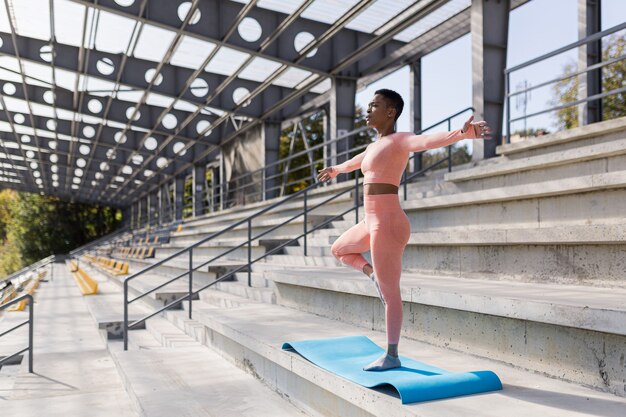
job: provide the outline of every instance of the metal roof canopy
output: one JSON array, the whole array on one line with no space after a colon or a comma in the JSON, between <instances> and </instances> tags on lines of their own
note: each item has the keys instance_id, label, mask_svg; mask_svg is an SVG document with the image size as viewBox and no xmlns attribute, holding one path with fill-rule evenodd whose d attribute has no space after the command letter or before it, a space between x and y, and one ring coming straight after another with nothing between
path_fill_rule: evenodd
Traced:
<instances>
[{"instance_id":1,"label":"metal roof canopy","mask_svg":"<svg viewBox=\"0 0 626 417\"><path fill-rule=\"evenodd\" d=\"M220 145L266 120L277 121L292 118L328 102L331 78L338 76L356 79L361 87L469 32L469 0L258 0L247 1L205 0L31 0L27 2L3 0L0 10L0 186L52 195L83 202L126 207L174 178L216 158ZM511 8L517 7L528 0L512 1Z\"/></svg>"}]
</instances>

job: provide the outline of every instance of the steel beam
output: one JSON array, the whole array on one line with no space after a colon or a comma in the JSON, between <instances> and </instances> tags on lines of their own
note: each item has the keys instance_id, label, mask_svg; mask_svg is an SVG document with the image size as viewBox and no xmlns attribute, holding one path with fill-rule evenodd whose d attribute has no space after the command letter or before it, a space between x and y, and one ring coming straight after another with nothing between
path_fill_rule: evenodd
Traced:
<instances>
[{"instance_id":1,"label":"steel beam","mask_svg":"<svg viewBox=\"0 0 626 417\"><path fill-rule=\"evenodd\" d=\"M601 31L601 0L578 0L578 31L579 39L582 39ZM579 98L588 97L602 93L602 68L598 68L579 75ZM581 71L602 61L602 39L597 40L578 47L578 70ZM598 99L582 103L578 107L578 117L580 126L597 122L602 120L602 99Z\"/></svg>"},{"instance_id":2,"label":"steel beam","mask_svg":"<svg viewBox=\"0 0 626 417\"><path fill-rule=\"evenodd\" d=\"M509 0L494 1L478 0L472 2L471 11L472 53L472 79L473 91L472 95L476 118L485 120L491 125L493 140L473 140L473 159L477 160L494 157L496 153L496 148L501 142L503 135L503 124L504 107L506 58L507 48L510 4Z\"/></svg>"}]
</instances>

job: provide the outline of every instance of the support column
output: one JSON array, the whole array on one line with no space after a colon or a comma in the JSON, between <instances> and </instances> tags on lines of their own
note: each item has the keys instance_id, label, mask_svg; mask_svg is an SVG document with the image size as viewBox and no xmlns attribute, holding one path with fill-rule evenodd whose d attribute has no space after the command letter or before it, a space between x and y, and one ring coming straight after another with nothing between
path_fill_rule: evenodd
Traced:
<instances>
[{"instance_id":1,"label":"support column","mask_svg":"<svg viewBox=\"0 0 626 417\"><path fill-rule=\"evenodd\" d=\"M219 174L220 170L218 165L216 166L214 165L208 168L211 170L210 198L209 203L209 211L212 212L218 210L219 204L219 189L220 178Z\"/></svg>"},{"instance_id":2,"label":"support column","mask_svg":"<svg viewBox=\"0 0 626 417\"><path fill-rule=\"evenodd\" d=\"M502 142L503 128L502 124L504 107L506 56L507 52L510 0L491 1L485 0L473 0L471 7L472 66L473 106L475 110L475 118L479 120L486 120L491 126L493 139L485 141L481 140L473 140L473 161L496 156L496 146Z\"/></svg>"},{"instance_id":3,"label":"support column","mask_svg":"<svg viewBox=\"0 0 626 417\"><path fill-rule=\"evenodd\" d=\"M263 127L263 138L265 157L264 155L263 186L263 191L264 199L271 199L279 196L280 190L280 183L281 179L278 175L278 165L273 165L268 167L268 165L273 163L279 160L279 152L281 131L280 127L280 123L265 121Z\"/></svg>"},{"instance_id":4,"label":"support column","mask_svg":"<svg viewBox=\"0 0 626 417\"><path fill-rule=\"evenodd\" d=\"M421 59L419 59L410 65L410 131L416 133L421 132L422 126L422 117L421 113L422 107L421 98L422 94L421 79ZM415 154L415 158L413 159L409 169L412 172L419 172L422 168L422 153L420 152Z\"/></svg>"},{"instance_id":5,"label":"support column","mask_svg":"<svg viewBox=\"0 0 626 417\"><path fill-rule=\"evenodd\" d=\"M593 34L601 31L601 0L578 0L578 29L579 39L582 39ZM600 94L602 90L602 68L582 73L579 77L579 86L578 99L582 99L596 94ZM578 47L578 69L581 71L588 67L601 62L602 58L602 48L601 39ZM578 116L579 126L585 125L597 122L602 120L602 100L600 99L578 104Z\"/></svg>"},{"instance_id":6,"label":"support column","mask_svg":"<svg viewBox=\"0 0 626 417\"><path fill-rule=\"evenodd\" d=\"M329 125L331 140L335 139L353 130L354 130L355 110L356 80L350 78L334 77L330 95ZM353 141L351 137L346 139L329 145L329 155L332 165L339 164L351 158L347 152L351 149Z\"/></svg>"},{"instance_id":7,"label":"support column","mask_svg":"<svg viewBox=\"0 0 626 417\"><path fill-rule=\"evenodd\" d=\"M195 165L193 171L193 186L192 190L193 196L193 216L196 217L200 216L204 214L204 203L203 199L205 186L204 184L206 180L205 175L205 169L204 165Z\"/></svg>"},{"instance_id":8,"label":"support column","mask_svg":"<svg viewBox=\"0 0 626 417\"><path fill-rule=\"evenodd\" d=\"M137 229L141 227L141 224L143 220L143 217L141 209L142 208L141 201L142 200L138 200L135 204L136 206L135 213L136 213L134 229L135 228Z\"/></svg>"},{"instance_id":9,"label":"support column","mask_svg":"<svg viewBox=\"0 0 626 417\"><path fill-rule=\"evenodd\" d=\"M167 183L163 185L162 190L163 214L163 223L171 223L173 220L173 210L171 198L170 194L171 192L171 182L167 182Z\"/></svg>"},{"instance_id":10,"label":"support column","mask_svg":"<svg viewBox=\"0 0 626 417\"><path fill-rule=\"evenodd\" d=\"M145 221L143 225L148 227L150 226L151 218L151 209L150 211L151 203L151 198L150 194L147 194L145 198L145 205L144 209L145 211L146 217Z\"/></svg>"},{"instance_id":11,"label":"support column","mask_svg":"<svg viewBox=\"0 0 626 417\"><path fill-rule=\"evenodd\" d=\"M136 212L136 208L134 203L131 203L129 207L130 218L130 222L129 225L131 229L134 229L135 227Z\"/></svg>"},{"instance_id":12,"label":"support column","mask_svg":"<svg viewBox=\"0 0 626 417\"><path fill-rule=\"evenodd\" d=\"M155 191L150 194L150 220L149 222L150 226L154 226L158 225L159 221L159 212L158 191Z\"/></svg>"},{"instance_id":13,"label":"support column","mask_svg":"<svg viewBox=\"0 0 626 417\"><path fill-rule=\"evenodd\" d=\"M163 187L159 187L157 191L156 192L156 212L157 222L160 226L163 222L164 207L163 200Z\"/></svg>"},{"instance_id":14,"label":"support column","mask_svg":"<svg viewBox=\"0 0 626 417\"><path fill-rule=\"evenodd\" d=\"M122 225L126 226L130 226L132 223L132 206L128 206L123 208L122 209Z\"/></svg>"},{"instance_id":15,"label":"support column","mask_svg":"<svg viewBox=\"0 0 626 417\"><path fill-rule=\"evenodd\" d=\"M182 221L183 217L184 195L184 187L185 177L186 176L182 175L175 178L174 191L175 221Z\"/></svg>"}]
</instances>

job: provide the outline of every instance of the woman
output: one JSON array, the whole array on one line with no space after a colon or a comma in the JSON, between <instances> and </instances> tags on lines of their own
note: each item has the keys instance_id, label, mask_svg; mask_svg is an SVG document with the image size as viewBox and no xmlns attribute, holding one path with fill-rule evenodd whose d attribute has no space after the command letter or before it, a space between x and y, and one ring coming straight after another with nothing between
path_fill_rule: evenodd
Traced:
<instances>
[{"instance_id":1,"label":"woman","mask_svg":"<svg viewBox=\"0 0 626 417\"><path fill-rule=\"evenodd\" d=\"M398 357L398 345L402 323L402 304L400 290L400 281L402 254L410 236L410 223L399 202L398 189L402 174L407 164L410 152L418 152L450 145L460 140L472 138L489 139L491 131L485 121L473 122L473 115L468 119L461 130L424 135L417 135L406 132L395 132L395 123L403 109L403 101L400 95L393 90L383 89L377 91L368 106L366 124L377 131L376 140L361 153L341 164L323 169L318 175L318 180L325 181L333 179L340 173L346 173L361 168L364 174L364 196L365 218L340 236L331 247L332 254L343 263L363 272L374 281L385 308L388 346L387 353L363 369L367 371L380 371L402 366ZM361 255L370 249L373 266Z\"/></svg>"}]
</instances>

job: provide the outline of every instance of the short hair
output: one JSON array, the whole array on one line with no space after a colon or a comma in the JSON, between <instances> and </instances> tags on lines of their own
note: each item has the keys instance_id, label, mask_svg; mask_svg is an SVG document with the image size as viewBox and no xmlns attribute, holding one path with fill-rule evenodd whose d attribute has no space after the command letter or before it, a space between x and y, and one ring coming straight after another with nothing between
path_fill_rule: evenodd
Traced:
<instances>
[{"instance_id":1,"label":"short hair","mask_svg":"<svg viewBox=\"0 0 626 417\"><path fill-rule=\"evenodd\" d=\"M397 121L403 110L404 102L400 94L395 91L388 89L380 89L375 91L375 95L378 94L384 96L390 106L396 108L396 115L394 121Z\"/></svg>"}]
</instances>

